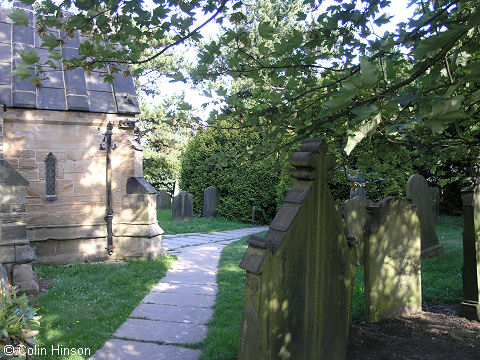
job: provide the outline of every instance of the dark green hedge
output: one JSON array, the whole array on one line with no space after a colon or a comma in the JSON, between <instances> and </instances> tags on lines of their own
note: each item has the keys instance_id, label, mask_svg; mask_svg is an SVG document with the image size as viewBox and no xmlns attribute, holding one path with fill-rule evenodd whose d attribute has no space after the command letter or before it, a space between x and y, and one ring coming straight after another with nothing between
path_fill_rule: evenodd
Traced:
<instances>
[{"instance_id":1,"label":"dark green hedge","mask_svg":"<svg viewBox=\"0 0 480 360\"><path fill-rule=\"evenodd\" d=\"M262 135L253 129L235 130L227 129L209 128L205 130L200 130L195 137L189 142L182 158L182 162L180 178L180 187L194 196L194 211L200 215L203 204L203 191L208 187L214 185L219 189L221 198L218 214L227 218L251 223L252 213L252 207L256 206L255 223L268 223L274 216L276 212L276 203L282 163L279 159L278 154L261 147L263 140Z\"/></svg>"},{"instance_id":2,"label":"dark green hedge","mask_svg":"<svg viewBox=\"0 0 480 360\"><path fill-rule=\"evenodd\" d=\"M144 177L156 190L167 190L173 194L175 180L178 176L179 169L179 164L170 157L162 154L151 152L144 152L143 167Z\"/></svg>"},{"instance_id":3,"label":"dark green hedge","mask_svg":"<svg viewBox=\"0 0 480 360\"><path fill-rule=\"evenodd\" d=\"M299 146L291 146L290 150L284 149L282 154L268 152L268 140L253 129L233 130L211 128L201 131L189 143L182 159L181 176L181 188L194 195L194 210L200 215L203 204L203 191L209 186L214 185L219 188L221 196L219 214L230 219L251 222L252 206L256 207L256 223L267 223L273 218L293 182L289 174L292 168L289 162L291 152L297 150ZM372 141L363 141L354 151L348 159L343 159L340 150L329 144L329 151L336 154L336 165L329 175L329 185L337 204L341 204L349 198L350 184L346 179L345 172L360 171L366 175L367 187L367 197L376 202L387 196L404 197L407 179L415 173L414 166L415 152L398 145Z\"/></svg>"}]
</instances>

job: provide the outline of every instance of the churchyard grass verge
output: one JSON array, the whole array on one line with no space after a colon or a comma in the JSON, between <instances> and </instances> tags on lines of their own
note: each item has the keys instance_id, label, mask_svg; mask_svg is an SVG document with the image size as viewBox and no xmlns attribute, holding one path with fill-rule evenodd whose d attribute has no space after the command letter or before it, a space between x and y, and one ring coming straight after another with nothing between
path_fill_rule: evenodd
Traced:
<instances>
[{"instance_id":1,"label":"churchyard grass verge","mask_svg":"<svg viewBox=\"0 0 480 360\"><path fill-rule=\"evenodd\" d=\"M190 221L182 222L181 221L175 222L172 221L172 214L171 210L157 210L157 217L159 225L164 230L164 234L197 233L204 233L244 228L253 226L253 225L235 221L232 221L222 217L209 218L195 217Z\"/></svg>"},{"instance_id":2,"label":"churchyard grass verge","mask_svg":"<svg viewBox=\"0 0 480 360\"><path fill-rule=\"evenodd\" d=\"M208 325L208 333L206 339L199 345L203 352L199 360L209 360L232 359L237 358L239 326L242 316L244 287L245 281L245 271L238 266L246 250L247 246L246 239L249 237L245 237L227 246L222 252L217 275L218 291L214 308L214 314L212 319ZM257 235L264 236L264 232Z\"/></svg>"},{"instance_id":3,"label":"churchyard grass verge","mask_svg":"<svg viewBox=\"0 0 480 360\"><path fill-rule=\"evenodd\" d=\"M125 263L76 264L70 265L35 265L35 273L43 282L48 281L50 286L47 292L41 293L38 297L38 314L42 316L39 335L35 339L39 346L49 349L53 346L61 346L65 348L89 348L92 356L111 336L114 332L124 321L138 303L165 274L176 257L168 256L164 258L149 260L136 260ZM38 359L85 359L90 356L52 356L49 351L48 356L39 356Z\"/></svg>"},{"instance_id":4,"label":"churchyard grass verge","mask_svg":"<svg viewBox=\"0 0 480 360\"><path fill-rule=\"evenodd\" d=\"M224 360L236 358L238 349L238 340L239 328L242 316L245 272L238 266L247 248L246 237L227 246L222 252L217 275L218 291L213 317L208 326L208 333L206 339L198 345L202 350L201 360ZM445 254L434 258L422 260L422 296L424 308L428 309L429 305L441 303L454 303L459 304L462 298L462 281L461 268L463 263L462 246L463 217L441 216L440 224L435 227L440 243L445 248ZM352 304L352 317L353 321L363 319L365 315L364 306L364 291L363 266L359 266L356 270Z\"/></svg>"}]
</instances>

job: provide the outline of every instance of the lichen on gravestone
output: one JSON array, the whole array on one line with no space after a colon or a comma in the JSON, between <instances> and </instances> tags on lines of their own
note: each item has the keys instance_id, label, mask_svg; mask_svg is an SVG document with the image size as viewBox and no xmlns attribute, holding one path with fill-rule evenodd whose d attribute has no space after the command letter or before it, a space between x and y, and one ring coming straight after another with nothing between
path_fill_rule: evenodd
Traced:
<instances>
[{"instance_id":1,"label":"lichen on gravestone","mask_svg":"<svg viewBox=\"0 0 480 360\"><path fill-rule=\"evenodd\" d=\"M403 199L387 198L382 200L375 205L367 207L369 215L366 227L364 270L366 316L367 322L377 322L384 320L407 315L421 311L421 255L420 224L415 210L415 206Z\"/></svg>"},{"instance_id":2,"label":"lichen on gravestone","mask_svg":"<svg viewBox=\"0 0 480 360\"><path fill-rule=\"evenodd\" d=\"M327 183L328 170L332 168L334 161L326 152L326 144L320 139L305 140L298 152L292 154L290 161L294 168L291 174L296 181L284 199L283 205L272 222L265 237L252 236L248 241L249 246L239 266L247 271L245 288L243 316L240 332L238 359L345 359L350 320L350 313L356 252L347 242L341 217L336 210L335 203Z\"/></svg>"}]
</instances>

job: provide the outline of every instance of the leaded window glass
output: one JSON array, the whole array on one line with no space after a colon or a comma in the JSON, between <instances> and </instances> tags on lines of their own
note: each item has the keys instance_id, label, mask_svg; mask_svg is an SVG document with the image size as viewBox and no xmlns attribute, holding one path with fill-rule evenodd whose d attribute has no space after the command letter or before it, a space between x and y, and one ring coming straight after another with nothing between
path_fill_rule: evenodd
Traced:
<instances>
[{"instance_id":1,"label":"leaded window glass","mask_svg":"<svg viewBox=\"0 0 480 360\"><path fill-rule=\"evenodd\" d=\"M50 153L47 157L46 161L45 162L45 171L46 191L46 195L49 196L55 196L56 194L55 184L56 170L56 161L53 155L53 154Z\"/></svg>"}]
</instances>

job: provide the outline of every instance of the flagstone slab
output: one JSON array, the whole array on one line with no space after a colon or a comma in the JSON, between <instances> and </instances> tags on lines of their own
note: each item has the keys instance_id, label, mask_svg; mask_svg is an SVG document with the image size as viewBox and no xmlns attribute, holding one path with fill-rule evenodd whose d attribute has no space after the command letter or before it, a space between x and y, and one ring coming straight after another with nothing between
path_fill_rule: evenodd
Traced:
<instances>
[{"instance_id":1,"label":"flagstone slab","mask_svg":"<svg viewBox=\"0 0 480 360\"><path fill-rule=\"evenodd\" d=\"M201 354L201 350L195 349L183 348L178 346L168 345L161 345L150 343L113 339L107 341L104 345L94 356L89 359L94 360L136 360L140 359L157 360L169 360L173 359L178 360L197 360Z\"/></svg>"},{"instance_id":2,"label":"flagstone slab","mask_svg":"<svg viewBox=\"0 0 480 360\"><path fill-rule=\"evenodd\" d=\"M209 238L201 237L184 237L180 238L176 238L172 239L173 241L184 244L204 243L208 243L209 242Z\"/></svg>"},{"instance_id":3,"label":"flagstone slab","mask_svg":"<svg viewBox=\"0 0 480 360\"><path fill-rule=\"evenodd\" d=\"M199 342L203 340L207 333L207 326L196 324L189 324L164 321L157 321L138 319L134 319L128 318L114 334L114 337L118 338L152 342L161 342L169 344L191 344Z\"/></svg>"},{"instance_id":4,"label":"flagstone slab","mask_svg":"<svg viewBox=\"0 0 480 360\"><path fill-rule=\"evenodd\" d=\"M217 291L217 285L212 285L180 284L176 284L160 282L150 291L157 292L171 293L173 292L185 294L185 293L190 292L197 294L215 295Z\"/></svg>"},{"instance_id":5,"label":"flagstone slab","mask_svg":"<svg viewBox=\"0 0 480 360\"><path fill-rule=\"evenodd\" d=\"M201 284L216 282L216 274L206 274L202 275L197 273L192 273L189 275L179 273L175 274L174 273L170 274L167 274L162 280L163 282L178 281L186 283Z\"/></svg>"},{"instance_id":6,"label":"flagstone slab","mask_svg":"<svg viewBox=\"0 0 480 360\"><path fill-rule=\"evenodd\" d=\"M203 324L207 324L213 314L213 310L210 308L200 307L192 307L157 304L152 304L142 303L136 307L130 316L132 318L139 318L160 321L166 321L184 323Z\"/></svg>"},{"instance_id":7,"label":"flagstone slab","mask_svg":"<svg viewBox=\"0 0 480 360\"><path fill-rule=\"evenodd\" d=\"M211 279L205 279L194 277L186 277L182 279L178 277L173 279L169 279L169 283L176 284L182 284L203 285L216 285L216 281Z\"/></svg>"},{"instance_id":8,"label":"flagstone slab","mask_svg":"<svg viewBox=\"0 0 480 360\"><path fill-rule=\"evenodd\" d=\"M186 263L184 264L179 264L173 267L172 265L171 270L173 275L173 273L179 273L177 272L184 271L190 273L199 273L203 272L206 274L215 274L217 270L217 264L201 265L203 264L194 265L190 265Z\"/></svg>"},{"instance_id":9,"label":"flagstone slab","mask_svg":"<svg viewBox=\"0 0 480 360\"><path fill-rule=\"evenodd\" d=\"M210 278L210 281L215 281L216 273L214 270L206 271L204 272L192 270L193 271L184 271L178 270L180 271L173 271L168 273L163 280L165 282L169 281L170 278L184 278L182 277L189 278L195 277L200 278ZM167 278L166 280L164 279Z\"/></svg>"},{"instance_id":10,"label":"flagstone slab","mask_svg":"<svg viewBox=\"0 0 480 360\"><path fill-rule=\"evenodd\" d=\"M215 303L215 295L195 294L193 290L190 294L174 292L172 293L155 292L151 292L145 296L145 298L141 301L144 303L162 304L169 305L194 306L195 307L212 307Z\"/></svg>"}]
</instances>

